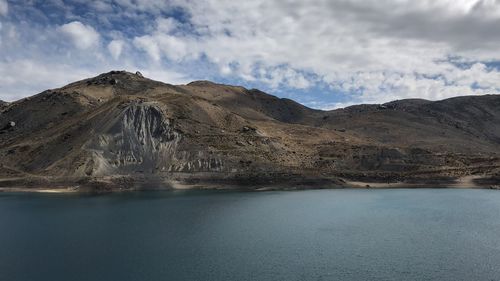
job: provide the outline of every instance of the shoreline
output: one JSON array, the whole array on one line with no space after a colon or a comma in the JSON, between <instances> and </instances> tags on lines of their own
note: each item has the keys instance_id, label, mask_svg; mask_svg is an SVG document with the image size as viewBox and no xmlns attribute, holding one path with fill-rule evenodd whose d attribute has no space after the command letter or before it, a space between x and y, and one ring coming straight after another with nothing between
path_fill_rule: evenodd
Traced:
<instances>
[{"instance_id":1,"label":"shoreline","mask_svg":"<svg viewBox=\"0 0 500 281\"><path fill-rule=\"evenodd\" d=\"M0 187L0 193L46 193L59 194L66 193L64 194L73 193L84 193L81 191L77 188L65 187L57 188L35 187Z\"/></svg>"},{"instance_id":2,"label":"shoreline","mask_svg":"<svg viewBox=\"0 0 500 281\"><path fill-rule=\"evenodd\" d=\"M280 184L272 185L240 186L235 186L231 189L230 185L224 184L217 185L215 184L188 184L177 182L171 182L171 188L115 188L99 189L83 186L72 186L50 187L45 186L35 187L22 186L4 187L0 187L0 193L44 193L48 194L93 193L110 193L125 192L163 190L167 191L198 190L215 190L254 191L258 192L269 191L286 191L309 190L332 189L410 189L424 188L477 189L489 189L500 190L500 185L480 185L474 182L474 180L483 178L480 176L468 176L457 179L454 183L444 183L435 182L429 183L393 182L374 182L354 181L343 179L344 184L338 185L312 185L310 186L302 184L290 185L284 185Z\"/></svg>"},{"instance_id":3,"label":"shoreline","mask_svg":"<svg viewBox=\"0 0 500 281\"><path fill-rule=\"evenodd\" d=\"M468 189L499 189L500 185L494 188L490 185L479 185L473 181L484 177L478 176L466 176L458 179L453 183L414 183L398 181L399 182L373 182L351 181L346 181L346 183L349 187L358 188L390 189L405 188L454 188L458 189L463 188Z\"/></svg>"}]
</instances>

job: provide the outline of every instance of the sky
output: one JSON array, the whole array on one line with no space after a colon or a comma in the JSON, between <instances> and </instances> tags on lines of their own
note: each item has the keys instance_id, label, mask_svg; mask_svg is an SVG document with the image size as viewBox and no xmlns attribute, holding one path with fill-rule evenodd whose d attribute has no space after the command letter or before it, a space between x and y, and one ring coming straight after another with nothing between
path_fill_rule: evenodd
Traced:
<instances>
[{"instance_id":1,"label":"sky","mask_svg":"<svg viewBox=\"0 0 500 281\"><path fill-rule=\"evenodd\" d=\"M293 99L307 106L327 110L362 103L382 103L397 99L416 98L435 100L464 95L499 94L500 87L500 0L276 0L199 0L0 0L0 100L12 101L72 82L113 70L141 71L146 77L172 84L183 84L195 80L207 80L259 89L278 96Z\"/></svg>"}]
</instances>

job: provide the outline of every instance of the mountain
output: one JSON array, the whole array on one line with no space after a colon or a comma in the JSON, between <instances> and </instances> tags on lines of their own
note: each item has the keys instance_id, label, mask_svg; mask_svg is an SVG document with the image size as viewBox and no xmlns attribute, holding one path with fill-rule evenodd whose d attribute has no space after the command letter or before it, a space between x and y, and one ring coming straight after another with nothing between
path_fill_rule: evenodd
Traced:
<instances>
[{"instance_id":1,"label":"mountain","mask_svg":"<svg viewBox=\"0 0 500 281\"><path fill-rule=\"evenodd\" d=\"M69 187L94 190L203 187L208 188L317 188L392 184L396 186L457 186L465 180L469 185L488 187L500 184L500 95L459 97L435 102L415 99L401 100L379 105L359 105L331 111L314 110L288 99L281 99L258 90L218 84L207 81L198 81L183 85L172 85L148 79L137 73L113 71L101 75L0 106L0 187Z\"/></svg>"}]
</instances>

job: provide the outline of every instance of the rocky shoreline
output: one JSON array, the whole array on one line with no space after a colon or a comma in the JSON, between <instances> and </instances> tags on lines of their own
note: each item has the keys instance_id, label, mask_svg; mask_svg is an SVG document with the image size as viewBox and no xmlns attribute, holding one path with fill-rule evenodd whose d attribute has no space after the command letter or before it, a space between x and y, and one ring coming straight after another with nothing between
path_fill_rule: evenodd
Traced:
<instances>
[{"instance_id":1,"label":"rocky shoreline","mask_svg":"<svg viewBox=\"0 0 500 281\"><path fill-rule=\"evenodd\" d=\"M128 178L113 178L73 181L66 179L53 180L52 182L47 179L5 179L0 179L0 192L26 192L49 193L100 193L157 190L229 190L252 191L279 191L322 189L344 189L348 188L359 189L388 189L411 188L459 188L482 189L500 189L500 179L480 176L467 176L455 179L445 178L431 178L406 181L366 181L338 178L286 177L255 181L255 178L228 178L224 179L190 178L172 180L156 178L155 179L139 178L134 179Z\"/></svg>"}]
</instances>

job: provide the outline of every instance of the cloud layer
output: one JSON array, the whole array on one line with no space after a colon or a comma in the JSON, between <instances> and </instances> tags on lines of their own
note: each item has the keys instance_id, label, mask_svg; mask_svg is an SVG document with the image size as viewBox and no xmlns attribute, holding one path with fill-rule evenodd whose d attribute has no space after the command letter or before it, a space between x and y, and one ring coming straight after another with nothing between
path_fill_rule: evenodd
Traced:
<instances>
[{"instance_id":1,"label":"cloud layer","mask_svg":"<svg viewBox=\"0 0 500 281\"><path fill-rule=\"evenodd\" d=\"M137 69L164 81L175 83L196 79L208 79L229 83L261 88L281 96L294 98L308 105L320 108L334 108L342 105L363 102L384 102L395 99L408 98L440 99L459 95L496 94L500 89L500 54L497 47L500 42L500 0L424 0L420 1L384 0L250 1L208 0L204 1L159 0L69 1L32 1L32 6L0 1L1 38L0 57L0 99L12 100L61 83L116 68ZM34 79L33 84L26 81L26 77ZM28 44L28 48L18 49Z\"/></svg>"}]
</instances>

